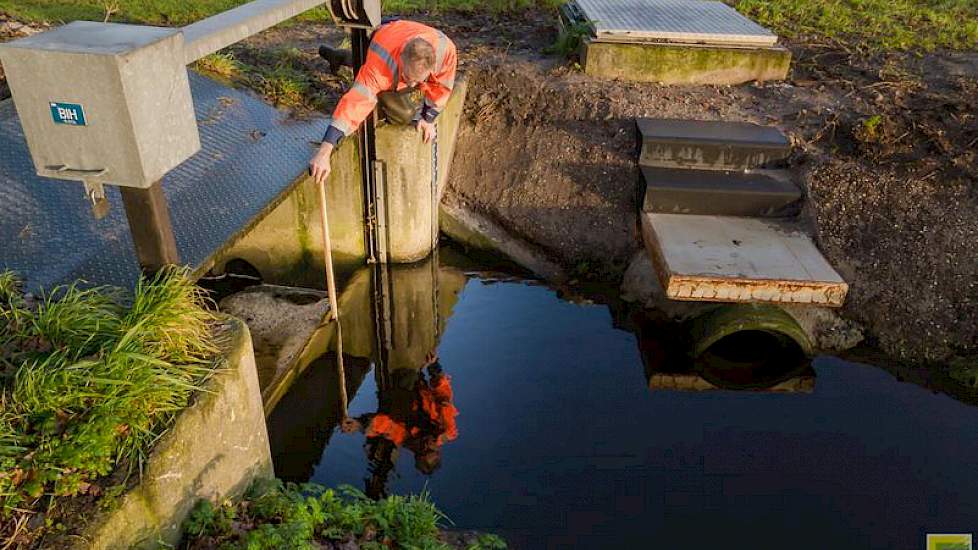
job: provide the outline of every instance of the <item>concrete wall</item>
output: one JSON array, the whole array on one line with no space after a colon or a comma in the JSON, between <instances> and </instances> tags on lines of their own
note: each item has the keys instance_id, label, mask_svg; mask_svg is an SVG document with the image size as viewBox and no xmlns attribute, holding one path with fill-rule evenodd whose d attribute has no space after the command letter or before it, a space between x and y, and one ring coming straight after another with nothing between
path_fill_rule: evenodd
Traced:
<instances>
[{"instance_id":1,"label":"concrete wall","mask_svg":"<svg viewBox=\"0 0 978 550\"><path fill-rule=\"evenodd\" d=\"M390 241L390 263L411 263L427 257L437 245L438 208L453 154L467 88L466 80L459 78L445 110L438 116L438 158L437 162L438 180L432 189L432 145L423 143L420 134L415 128L388 124L379 125L376 134L377 159L387 164L387 206ZM432 223L436 227L432 233Z\"/></svg>"},{"instance_id":2,"label":"concrete wall","mask_svg":"<svg viewBox=\"0 0 978 550\"><path fill-rule=\"evenodd\" d=\"M790 67L791 53L783 47L765 48L747 48L695 45L614 43L593 41L582 45L582 56L585 72L590 75L612 78L669 84L703 84L732 85L756 80L761 81L782 80L786 78Z\"/></svg>"},{"instance_id":3,"label":"concrete wall","mask_svg":"<svg viewBox=\"0 0 978 550\"><path fill-rule=\"evenodd\" d=\"M321 287L324 283L321 230L318 206L318 192L311 178L303 176L281 202L216 256L214 271L221 272L229 260L241 259L254 266L268 284ZM377 130L377 157L388 162L389 209L392 261L396 263L414 262L431 253L431 145L423 143L416 128L382 125ZM333 154L332 171L327 183L327 204L334 260L341 275L351 273L364 263L366 256L363 215L364 201L362 191L357 140L345 139ZM448 105L438 119L438 200L446 184L467 89L465 79L459 79Z\"/></svg>"},{"instance_id":4,"label":"concrete wall","mask_svg":"<svg viewBox=\"0 0 978 550\"><path fill-rule=\"evenodd\" d=\"M206 391L198 393L194 404L179 414L174 425L160 440L150 455L139 484L120 497L116 504L86 520L86 525L71 539L74 548L101 549L158 548L161 542L174 546L181 539L181 524L200 498L218 500L240 496L255 479L273 477L273 470L250 334L243 322L228 317L229 344L226 354L227 366L215 374L206 386Z\"/></svg>"},{"instance_id":5,"label":"concrete wall","mask_svg":"<svg viewBox=\"0 0 978 550\"><path fill-rule=\"evenodd\" d=\"M225 264L232 259L241 259L254 266L268 283L298 286L324 287L323 249L317 189L313 179L303 176L292 187L283 201L271 209L256 225L243 231L237 239L216 255L215 271L221 272ZM342 142L333 154L332 171L327 181L327 207L334 260L339 271L351 270L363 263L366 257L363 229L363 202L357 141L350 139Z\"/></svg>"}]
</instances>

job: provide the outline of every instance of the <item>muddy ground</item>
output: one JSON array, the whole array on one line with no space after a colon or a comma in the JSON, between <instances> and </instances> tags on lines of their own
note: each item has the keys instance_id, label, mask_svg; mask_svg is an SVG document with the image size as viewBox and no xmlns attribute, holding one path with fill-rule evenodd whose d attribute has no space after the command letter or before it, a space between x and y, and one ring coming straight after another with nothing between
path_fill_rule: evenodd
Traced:
<instances>
[{"instance_id":1,"label":"muddy ground","mask_svg":"<svg viewBox=\"0 0 978 550\"><path fill-rule=\"evenodd\" d=\"M795 57L791 78L785 82L728 86L666 86L596 79L582 74L570 60L543 52L556 38L553 15L542 11L506 16L447 13L412 17L441 27L459 46L461 65L471 86L445 201L467 204L541 248L579 277L613 281L620 277L630 257L641 247L635 214L639 189L635 116L755 122L780 127L795 143L791 164L810 199L804 215L825 254L851 285L844 314L866 326L871 342L892 356L916 362L946 362L950 357L978 354L978 170L975 153L978 148L978 53L941 52L919 56L905 53L861 54L837 43L787 42ZM232 48L237 58L258 64L267 51L298 48L290 63L315 74L308 105L333 104L350 75L330 76L315 51L320 41L340 42L344 35L334 27L321 24L299 24L267 31Z\"/></svg>"}]
</instances>

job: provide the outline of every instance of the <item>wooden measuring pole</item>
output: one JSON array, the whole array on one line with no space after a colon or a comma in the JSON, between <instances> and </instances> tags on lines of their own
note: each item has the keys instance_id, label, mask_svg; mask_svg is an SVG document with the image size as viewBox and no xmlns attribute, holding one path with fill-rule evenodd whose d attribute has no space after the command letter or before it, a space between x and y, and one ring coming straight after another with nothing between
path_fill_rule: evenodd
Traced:
<instances>
[{"instance_id":1,"label":"wooden measuring pole","mask_svg":"<svg viewBox=\"0 0 978 550\"><path fill-rule=\"evenodd\" d=\"M149 274L155 273L165 266L180 263L167 201L163 193L161 182L157 181L148 188L120 187L123 202L138 261L144 273Z\"/></svg>"},{"instance_id":2,"label":"wooden measuring pole","mask_svg":"<svg viewBox=\"0 0 978 550\"><path fill-rule=\"evenodd\" d=\"M327 204L326 197L326 181L318 185L324 253L326 280L331 316L336 325L336 347L337 363L340 397L340 409L341 419L348 418L347 409L348 404L345 377L345 370L343 362L342 337L341 325L339 315L339 304L336 289L334 269L331 250L331 243L328 226Z\"/></svg>"}]
</instances>

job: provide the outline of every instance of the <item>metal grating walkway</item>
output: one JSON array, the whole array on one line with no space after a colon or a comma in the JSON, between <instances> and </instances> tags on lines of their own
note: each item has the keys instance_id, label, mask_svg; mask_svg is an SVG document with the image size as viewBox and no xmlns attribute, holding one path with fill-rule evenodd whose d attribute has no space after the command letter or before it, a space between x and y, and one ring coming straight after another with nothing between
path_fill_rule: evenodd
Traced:
<instances>
[{"instance_id":1,"label":"metal grating walkway","mask_svg":"<svg viewBox=\"0 0 978 550\"><path fill-rule=\"evenodd\" d=\"M670 42L769 47L776 44L777 36L767 29L750 20L722 2L699 0L575 0L593 26L597 40L620 41L666 41Z\"/></svg>"},{"instance_id":2,"label":"metal grating walkway","mask_svg":"<svg viewBox=\"0 0 978 550\"><path fill-rule=\"evenodd\" d=\"M320 139L325 125L322 116L298 121L247 91L232 89L191 72L191 86L202 144L202 150L168 174L162 184L169 203L176 241L182 262L197 268L233 236L254 222L302 174L314 149L311 142ZM94 283L130 287L138 276L139 270L118 188L105 187L112 207L108 217L95 221L80 184L36 176L12 100L0 102L0 268L16 271L32 290L81 279Z\"/></svg>"}]
</instances>

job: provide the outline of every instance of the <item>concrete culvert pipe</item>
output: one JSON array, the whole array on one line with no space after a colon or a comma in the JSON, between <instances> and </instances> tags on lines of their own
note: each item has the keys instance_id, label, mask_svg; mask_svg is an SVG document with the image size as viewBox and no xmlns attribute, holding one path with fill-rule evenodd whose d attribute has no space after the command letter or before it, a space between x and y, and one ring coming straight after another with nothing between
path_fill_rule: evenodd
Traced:
<instances>
[{"instance_id":1,"label":"concrete culvert pipe","mask_svg":"<svg viewBox=\"0 0 978 550\"><path fill-rule=\"evenodd\" d=\"M777 306L756 304L724 305L690 321L689 333L691 338L689 353L695 368L703 378L717 386L732 389L757 389L768 388L793 376L808 365L808 359L812 353L812 344L805 332L789 314Z\"/></svg>"}]
</instances>

